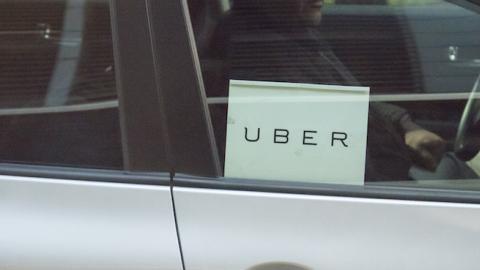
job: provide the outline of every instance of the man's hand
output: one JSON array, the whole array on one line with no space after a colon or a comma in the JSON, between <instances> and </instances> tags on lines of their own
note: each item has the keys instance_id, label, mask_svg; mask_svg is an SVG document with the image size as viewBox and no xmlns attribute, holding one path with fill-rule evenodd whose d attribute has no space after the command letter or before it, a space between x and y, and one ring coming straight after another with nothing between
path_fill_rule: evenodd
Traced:
<instances>
[{"instance_id":1,"label":"man's hand","mask_svg":"<svg viewBox=\"0 0 480 270\"><path fill-rule=\"evenodd\" d=\"M417 130L412 130L405 133L405 143L417 153L417 158L415 161L419 165L431 171L435 171L435 170L445 151L446 145L446 141L437 135L431 132L424 129L415 129Z\"/></svg>"}]
</instances>

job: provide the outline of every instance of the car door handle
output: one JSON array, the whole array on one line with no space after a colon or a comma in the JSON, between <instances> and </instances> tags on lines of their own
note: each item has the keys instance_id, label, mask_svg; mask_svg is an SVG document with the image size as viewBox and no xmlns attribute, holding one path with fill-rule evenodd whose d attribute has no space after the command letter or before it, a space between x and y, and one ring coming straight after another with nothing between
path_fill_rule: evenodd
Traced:
<instances>
[{"instance_id":1,"label":"car door handle","mask_svg":"<svg viewBox=\"0 0 480 270\"><path fill-rule=\"evenodd\" d=\"M295 263L283 262L267 262L269 263L264 263L256 265L252 267L248 268L248 270L313 270L312 268Z\"/></svg>"}]
</instances>

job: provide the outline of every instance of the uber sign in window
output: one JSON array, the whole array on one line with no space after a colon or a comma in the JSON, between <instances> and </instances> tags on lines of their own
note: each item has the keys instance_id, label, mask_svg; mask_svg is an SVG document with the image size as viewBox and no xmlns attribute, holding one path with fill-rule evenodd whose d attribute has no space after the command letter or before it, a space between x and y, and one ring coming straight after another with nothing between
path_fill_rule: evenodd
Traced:
<instances>
[{"instance_id":1,"label":"uber sign in window","mask_svg":"<svg viewBox=\"0 0 480 270\"><path fill-rule=\"evenodd\" d=\"M225 167L225 177L298 181L326 183L363 184L365 167L369 93L369 87L305 84L230 80Z\"/></svg>"}]
</instances>

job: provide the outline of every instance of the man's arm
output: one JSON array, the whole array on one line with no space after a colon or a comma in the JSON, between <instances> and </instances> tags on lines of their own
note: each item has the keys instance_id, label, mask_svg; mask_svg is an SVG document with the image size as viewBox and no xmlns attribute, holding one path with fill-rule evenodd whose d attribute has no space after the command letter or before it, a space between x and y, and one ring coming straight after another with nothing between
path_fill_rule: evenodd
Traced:
<instances>
[{"instance_id":1,"label":"man's arm","mask_svg":"<svg viewBox=\"0 0 480 270\"><path fill-rule=\"evenodd\" d=\"M400 107L391 104L383 103L374 103L375 109L384 117L393 124L402 135L406 145L410 147L417 155L415 158L415 162L426 169L433 171L435 170L445 150L446 142L438 135L429 131L414 123L407 111Z\"/></svg>"}]
</instances>

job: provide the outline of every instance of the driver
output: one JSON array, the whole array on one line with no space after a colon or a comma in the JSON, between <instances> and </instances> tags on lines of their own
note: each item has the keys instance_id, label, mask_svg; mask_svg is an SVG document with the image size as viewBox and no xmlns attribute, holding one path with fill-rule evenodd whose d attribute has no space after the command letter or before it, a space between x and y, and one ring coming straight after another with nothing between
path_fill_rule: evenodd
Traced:
<instances>
[{"instance_id":1,"label":"driver","mask_svg":"<svg viewBox=\"0 0 480 270\"><path fill-rule=\"evenodd\" d=\"M206 78L207 91L210 96L227 96L228 79L304 83L350 85L361 85L335 55L317 29L322 19L323 0L236 0L230 13L220 25L214 35L210 50L210 58L222 60L224 64L218 73L223 78ZM414 163L430 171L435 171L444 152L446 143L441 137L419 126L412 121L406 110L390 104L382 103L370 103L367 146L366 181L410 180L409 171ZM211 110L213 122L222 156L225 145L226 108L216 104Z\"/></svg>"}]
</instances>

